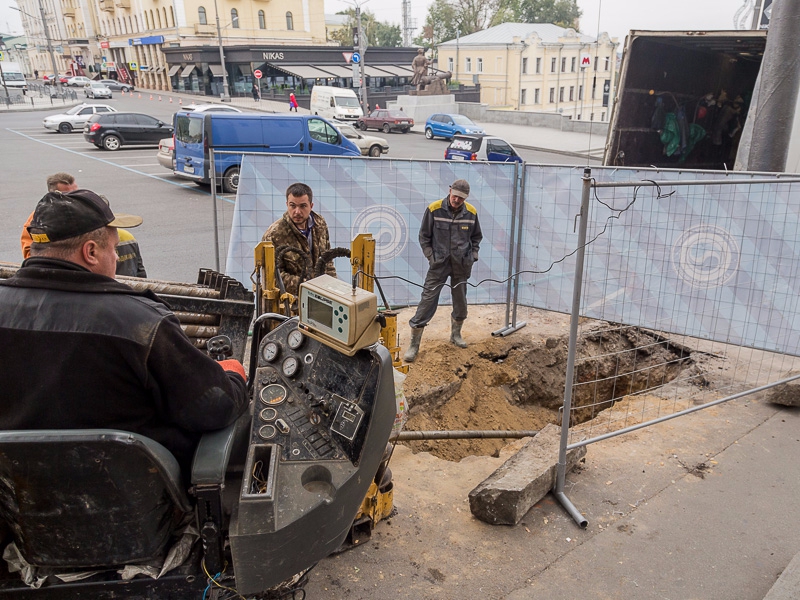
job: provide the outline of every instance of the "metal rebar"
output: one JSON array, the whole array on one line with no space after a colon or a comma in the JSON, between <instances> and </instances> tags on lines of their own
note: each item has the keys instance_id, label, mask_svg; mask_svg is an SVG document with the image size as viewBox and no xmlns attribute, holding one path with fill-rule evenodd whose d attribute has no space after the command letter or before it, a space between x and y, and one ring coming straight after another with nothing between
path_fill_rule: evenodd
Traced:
<instances>
[{"instance_id":1,"label":"metal rebar","mask_svg":"<svg viewBox=\"0 0 800 600\"><path fill-rule=\"evenodd\" d=\"M507 430L444 430L442 431L403 431L390 437L390 440L403 441L461 439L517 439L536 436L539 432L538 430L521 430L517 431Z\"/></svg>"},{"instance_id":2,"label":"metal rebar","mask_svg":"<svg viewBox=\"0 0 800 600\"><path fill-rule=\"evenodd\" d=\"M193 338L209 338L214 337L219 334L219 327L215 326L189 325L185 325L181 322L181 327L188 337Z\"/></svg>"},{"instance_id":3,"label":"metal rebar","mask_svg":"<svg viewBox=\"0 0 800 600\"><path fill-rule=\"evenodd\" d=\"M219 315L200 313L195 313L179 311L172 311L182 324L189 325L197 325L218 326L220 320Z\"/></svg>"}]
</instances>

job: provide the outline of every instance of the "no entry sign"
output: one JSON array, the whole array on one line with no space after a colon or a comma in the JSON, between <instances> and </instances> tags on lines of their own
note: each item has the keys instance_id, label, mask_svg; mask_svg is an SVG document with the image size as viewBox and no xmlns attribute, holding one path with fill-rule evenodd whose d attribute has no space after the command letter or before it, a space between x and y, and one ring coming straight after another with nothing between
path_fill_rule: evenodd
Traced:
<instances>
[{"instance_id":1,"label":"no entry sign","mask_svg":"<svg viewBox=\"0 0 800 600\"><path fill-rule=\"evenodd\" d=\"M263 75L261 71L257 69L258 70L255 70L253 74L256 79L261 79Z\"/></svg>"}]
</instances>

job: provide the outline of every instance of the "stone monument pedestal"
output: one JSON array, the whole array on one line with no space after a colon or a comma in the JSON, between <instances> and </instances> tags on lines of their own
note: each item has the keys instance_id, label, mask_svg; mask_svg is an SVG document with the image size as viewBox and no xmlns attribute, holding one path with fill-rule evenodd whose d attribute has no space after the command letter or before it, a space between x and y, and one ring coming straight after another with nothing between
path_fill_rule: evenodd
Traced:
<instances>
[{"instance_id":1,"label":"stone monument pedestal","mask_svg":"<svg viewBox=\"0 0 800 600\"><path fill-rule=\"evenodd\" d=\"M399 95L396 101L391 101L387 102L387 108L392 109L402 109L407 115L414 119L415 124L415 128L424 129L425 122L430 115L437 113L443 113L458 114L458 106L452 93L445 95Z\"/></svg>"}]
</instances>

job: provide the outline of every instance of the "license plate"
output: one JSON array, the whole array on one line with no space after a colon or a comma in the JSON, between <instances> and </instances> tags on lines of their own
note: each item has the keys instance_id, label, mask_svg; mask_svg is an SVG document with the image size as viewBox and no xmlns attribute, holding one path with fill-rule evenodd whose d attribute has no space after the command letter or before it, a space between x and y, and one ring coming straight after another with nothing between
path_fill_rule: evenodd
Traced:
<instances>
[{"instance_id":1,"label":"license plate","mask_svg":"<svg viewBox=\"0 0 800 600\"><path fill-rule=\"evenodd\" d=\"M189 165L185 166L184 166L183 170L187 173L194 174L195 172L195 168L192 166L187 166Z\"/></svg>"},{"instance_id":2,"label":"license plate","mask_svg":"<svg viewBox=\"0 0 800 600\"><path fill-rule=\"evenodd\" d=\"M466 159L463 156L459 155L452 155L450 158L450 160L460 160L462 161Z\"/></svg>"}]
</instances>

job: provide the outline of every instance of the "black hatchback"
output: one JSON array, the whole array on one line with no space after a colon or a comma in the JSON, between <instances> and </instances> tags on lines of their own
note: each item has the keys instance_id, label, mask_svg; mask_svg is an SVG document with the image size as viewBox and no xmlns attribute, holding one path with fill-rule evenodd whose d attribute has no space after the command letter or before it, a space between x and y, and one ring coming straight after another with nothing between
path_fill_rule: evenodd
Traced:
<instances>
[{"instance_id":1,"label":"black hatchback","mask_svg":"<svg viewBox=\"0 0 800 600\"><path fill-rule=\"evenodd\" d=\"M171 136L173 132L172 126L151 116L139 113L114 112L110 113L95 114L87 121L83 131L85 140L92 143L97 147L112 151L117 150L124 145L147 145L158 146L161 139Z\"/></svg>"}]
</instances>

